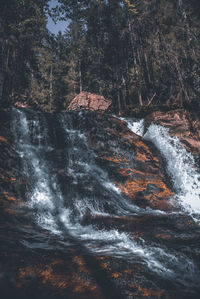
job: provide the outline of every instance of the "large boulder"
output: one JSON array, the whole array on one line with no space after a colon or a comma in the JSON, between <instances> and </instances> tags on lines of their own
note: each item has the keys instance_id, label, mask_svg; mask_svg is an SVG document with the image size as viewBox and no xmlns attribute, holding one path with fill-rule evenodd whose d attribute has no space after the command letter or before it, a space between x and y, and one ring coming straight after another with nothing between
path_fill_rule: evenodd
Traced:
<instances>
[{"instance_id":1,"label":"large boulder","mask_svg":"<svg viewBox=\"0 0 200 299\"><path fill-rule=\"evenodd\" d=\"M90 93L86 92L82 92L76 96L71 102L67 108L67 110L78 110L82 109L94 111L98 111L103 112L107 110L111 104L112 103L111 100L108 100L103 97L103 96Z\"/></svg>"}]
</instances>

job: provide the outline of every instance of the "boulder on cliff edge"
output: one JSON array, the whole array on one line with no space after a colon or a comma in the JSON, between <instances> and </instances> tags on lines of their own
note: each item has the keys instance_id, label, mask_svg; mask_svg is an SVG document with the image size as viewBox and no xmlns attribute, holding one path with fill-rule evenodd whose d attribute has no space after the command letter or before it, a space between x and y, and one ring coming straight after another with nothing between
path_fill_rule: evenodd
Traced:
<instances>
[{"instance_id":1,"label":"boulder on cliff edge","mask_svg":"<svg viewBox=\"0 0 200 299\"><path fill-rule=\"evenodd\" d=\"M95 111L103 112L107 110L111 104L113 102L110 100L108 100L103 97L104 96L94 94L87 92L82 92L76 96L71 102L67 108L67 110L79 110L81 109Z\"/></svg>"}]
</instances>

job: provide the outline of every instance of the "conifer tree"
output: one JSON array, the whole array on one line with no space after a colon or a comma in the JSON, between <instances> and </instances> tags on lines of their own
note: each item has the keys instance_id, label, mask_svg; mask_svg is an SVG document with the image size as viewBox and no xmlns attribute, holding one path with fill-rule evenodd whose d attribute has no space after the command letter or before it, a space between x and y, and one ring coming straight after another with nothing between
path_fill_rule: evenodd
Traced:
<instances>
[{"instance_id":1,"label":"conifer tree","mask_svg":"<svg viewBox=\"0 0 200 299\"><path fill-rule=\"evenodd\" d=\"M14 94L16 92L20 93L25 91L29 87L30 75L37 67L35 48L41 43L44 34L46 23L45 9L47 8L48 0L39 0L35 1L31 0L12 0L8 1L2 0L0 4L1 18L1 38L0 42L1 56L1 62L0 60L1 67L0 71L1 75L1 87L4 99L10 94Z\"/></svg>"}]
</instances>

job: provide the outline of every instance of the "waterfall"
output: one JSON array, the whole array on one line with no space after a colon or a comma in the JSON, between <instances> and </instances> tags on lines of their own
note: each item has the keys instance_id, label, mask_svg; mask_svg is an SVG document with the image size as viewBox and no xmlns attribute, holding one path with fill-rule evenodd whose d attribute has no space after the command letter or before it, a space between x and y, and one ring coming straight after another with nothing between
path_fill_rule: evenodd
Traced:
<instances>
[{"instance_id":1,"label":"waterfall","mask_svg":"<svg viewBox=\"0 0 200 299\"><path fill-rule=\"evenodd\" d=\"M144 134L144 119L139 120L137 121L133 121L129 119L128 121L127 119L127 125L130 130L136 134L140 136L143 136Z\"/></svg>"},{"instance_id":2,"label":"waterfall","mask_svg":"<svg viewBox=\"0 0 200 299\"><path fill-rule=\"evenodd\" d=\"M126 122L127 123L127 127L133 132L139 136L143 136L144 134L144 126L145 120L143 119L134 119L134 120L131 118L117 117L120 119Z\"/></svg>"},{"instance_id":3,"label":"waterfall","mask_svg":"<svg viewBox=\"0 0 200 299\"><path fill-rule=\"evenodd\" d=\"M110 217L117 219L121 217L129 217L148 214L154 215L156 211L139 208L122 195L121 191L111 182L107 171L96 163L96 154L88 145L86 135L80 130L74 127L74 123L79 121L79 114L74 115L69 113L50 116L39 112L23 111L13 109L12 129L14 134L16 147L22 159L24 176L28 182L28 187L26 199L28 208L32 211L37 224L60 238L64 238L69 235L87 249L95 254L111 255L132 260L137 260L144 264L153 272L160 276L171 278L189 285L193 279L195 269L194 262L181 253L177 254L163 246L153 244L149 245L141 238L137 242L132 233L122 231L120 227L114 228L99 228L92 224L85 223L85 219L99 216L103 219ZM146 140L158 138L162 145L161 136L163 134L162 140L166 138L166 134L162 133L156 127L151 127L145 135ZM128 126L133 130L143 135L143 120ZM177 187L181 186L182 181L177 183ZM180 172L174 178L175 182L178 176ZM159 134L155 136L154 130ZM167 157L170 155L166 149ZM160 150L164 153L161 145ZM173 159L177 158L175 153ZM168 170L172 167L170 163ZM188 158L188 163L192 160Z\"/></svg>"},{"instance_id":4,"label":"waterfall","mask_svg":"<svg viewBox=\"0 0 200 299\"><path fill-rule=\"evenodd\" d=\"M48 169L48 166L43 156L52 150L47 141L47 131L46 124L42 126L43 119L42 114L34 115L34 117L28 120L25 113L19 110L14 109L13 112L14 116L12 124L12 129L15 133L15 139L16 147L22 159L23 167L23 172L29 186L27 197L27 206L35 211L35 216L39 225L46 229L50 229L53 233L58 233L58 228L54 219L53 214L56 208L56 201L63 201L57 184L55 175L51 176Z\"/></svg>"},{"instance_id":5,"label":"waterfall","mask_svg":"<svg viewBox=\"0 0 200 299\"><path fill-rule=\"evenodd\" d=\"M200 174L195 166L195 162L193 156L187 152L185 148L177 137L172 137L168 134L169 129L153 124L151 124L146 133L144 137L147 140L149 140L155 144L155 145L160 151L166 160L167 170L171 177L173 182L174 188L176 193L175 198L182 206L184 210L192 213L199 214L200 212Z\"/></svg>"},{"instance_id":6,"label":"waterfall","mask_svg":"<svg viewBox=\"0 0 200 299\"><path fill-rule=\"evenodd\" d=\"M200 213L200 175L195 165L194 159L192 155L186 151L185 147L182 145L178 137L169 135L169 129L155 124L151 124L147 130L148 131L144 134L144 120L135 120L125 119L129 128L135 133L141 136L145 135L144 136L144 139L152 142L159 150L164 158L166 162L167 171L170 176L172 180L175 192L174 200L179 204L185 212L189 212L195 220L200 221L199 215Z\"/></svg>"}]
</instances>

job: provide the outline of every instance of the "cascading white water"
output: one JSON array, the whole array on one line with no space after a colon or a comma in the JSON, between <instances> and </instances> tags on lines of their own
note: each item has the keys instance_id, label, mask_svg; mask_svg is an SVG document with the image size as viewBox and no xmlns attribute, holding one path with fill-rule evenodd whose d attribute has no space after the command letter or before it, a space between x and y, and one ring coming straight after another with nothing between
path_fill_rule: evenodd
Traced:
<instances>
[{"instance_id":1,"label":"cascading white water","mask_svg":"<svg viewBox=\"0 0 200 299\"><path fill-rule=\"evenodd\" d=\"M139 120L133 121L124 119L127 121L127 126L135 133L140 136L143 136L145 140L151 141L159 150L166 161L167 170L169 174L172 179L174 188L176 193L175 198L178 203L181 204L184 210L191 213L200 213L200 175L197 170L193 156L187 152L185 148L177 137L173 137L169 135L169 129L155 124L151 124L144 136L144 120ZM194 218L196 221L197 219L195 216Z\"/></svg>"},{"instance_id":2,"label":"cascading white water","mask_svg":"<svg viewBox=\"0 0 200 299\"><path fill-rule=\"evenodd\" d=\"M127 121L127 125L129 129L139 136L143 136L144 134L144 119L140 119L142 120L134 121L130 121L132 120Z\"/></svg>"},{"instance_id":3,"label":"cascading white water","mask_svg":"<svg viewBox=\"0 0 200 299\"><path fill-rule=\"evenodd\" d=\"M130 118L127 118L119 117L119 119L123 120L127 123L127 127L133 132L139 136L143 136L144 132L144 126L145 120L143 119L138 119L140 120L134 119L134 120Z\"/></svg>"},{"instance_id":4,"label":"cascading white water","mask_svg":"<svg viewBox=\"0 0 200 299\"><path fill-rule=\"evenodd\" d=\"M53 147L47 142L48 138L48 130L40 125L40 120L37 115L34 115L34 120L28 119L26 113L18 110L14 110L13 130L18 140L16 140L20 154L23 159L25 176L31 181L31 186L27 198L29 208L35 211L36 218L39 225L57 235L65 236L65 231L78 240L92 252L100 254L111 254L120 257L124 257L132 259L140 259L142 263L146 264L152 271L164 276L181 280L182 273L188 271L185 279L193 277L194 267L193 262L186 258L181 254L177 256L169 252L164 248L153 246L147 246L144 241L140 237L140 242L135 241L132 235L126 232L121 232L117 229L99 229L92 225L83 225L82 221L87 214L113 217L144 213L154 213L150 210L144 210L127 201L122 195L118 188L109 180L108 174L95 163L95 153L89 149L86 137L79 131L72 128L67 117L60 115L58 119L60 124L66 135L66 144L62 151L62 166L70 179L70 183L66 185L67 190L65 196L62 193L56 175L51 171L45 156L54 151ZM130 126L142 134L143 120L136 125ZM38 131L36 137L35 135L36 127ZM59 152L61 155L61 148Z\"/></svg>"},{"instance_id":5,"label":"cascading white water","mask_svg":"<svg viewBox=\"0 0 200 299\"><path fill-rule=\"evenodd\" d=\"M15 132L16 141L18 150L23 162L24 174L27 179L34 183L30 189L28 196L27 206L32 209L36 210L35 216L39 225L45 229L49 229L54 233L59 233L57 225L53 216L53 212L55 211L55 204L56 198L61 201L61 195L57 186L55 176L54 178L50 178L45 161L41 159L40 155L45 147L41 143L42 136L44 136L44 133L40 127L39 119L28 121L24 112L14 109L15 116L12 125ZM45 150L51 150L51 148L49 149L47 145ZM36 145L32 144L35 143Z\"/></svg>"},{"instance_id":6,"label":"cascading white water","mask_svg":"<svg viewBox=\"0 0 200 299\"><path fill-rule=\"evenodd\" d=\"M195 166L195 162L193 156L187 152L185 148L177 137L171 137L168 132L168 129L154 124L151 124L146 133L144 137L147 140L149 140L155 144L155 145L160 151L166 160L167 166L167 170L171 177L173 181L173 183L176 193L175 197L181 204L185 210L194 213L200 213L200 174Z\"/></svg>"}]
</instances>

